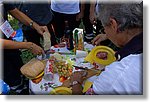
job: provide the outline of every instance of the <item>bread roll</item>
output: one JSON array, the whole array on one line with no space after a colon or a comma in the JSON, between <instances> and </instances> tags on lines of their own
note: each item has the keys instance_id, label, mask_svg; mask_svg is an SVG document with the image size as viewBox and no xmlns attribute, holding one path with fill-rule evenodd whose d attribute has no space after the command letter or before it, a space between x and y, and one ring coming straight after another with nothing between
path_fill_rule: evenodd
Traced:
<instances>
[{"instance_id":1,"label":"bread roll","mask_svg":"<svg viewBox=\"0 0 150 102\"><path fill-rule=\"evenodd\" d=\"M46 61L42 61L35 58L34 58L29 61L29 62L22 66L20 70L22 74L31 79L33 79L41 73L44 69L46 65Z\"/></svg>"},{"instance_id":2,"label":"bread roll","mask_svg":"<svg viewBox=\"0 0 150 102\"><path fill-rule=\"evenodd\" d=\"M51 42L50 37L51 39L50 34L49 32L44 32L43 36L44 40L44 42L43 46L45 51L49 50L51 46Z\"/></svg>"}]
</instances>

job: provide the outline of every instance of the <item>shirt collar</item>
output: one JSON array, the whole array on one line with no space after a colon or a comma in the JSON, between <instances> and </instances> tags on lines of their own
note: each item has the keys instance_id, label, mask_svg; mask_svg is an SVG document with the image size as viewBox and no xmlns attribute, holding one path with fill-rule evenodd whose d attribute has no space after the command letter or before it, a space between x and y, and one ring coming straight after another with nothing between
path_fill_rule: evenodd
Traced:
<instances>
[{"instance_id":1,"label":"shirt collar","mask_svg":"<svg viewBox=\"0 0 150 102\"><path fill-rule=\"evenodd\" d=\"M125 57L131 54L138 54L143 53L143 32L139 34L129 41L125 46L115 53L115 57L119 60L120 60Z\"/></svg>"}]
</instances>

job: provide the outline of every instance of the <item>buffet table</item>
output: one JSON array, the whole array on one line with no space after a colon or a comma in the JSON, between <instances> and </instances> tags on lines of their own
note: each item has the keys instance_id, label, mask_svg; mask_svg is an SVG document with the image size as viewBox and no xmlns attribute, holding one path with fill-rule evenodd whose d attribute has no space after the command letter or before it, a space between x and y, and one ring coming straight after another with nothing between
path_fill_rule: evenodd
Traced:
<instances>
[{"instance_id":1,"label":"buffet table","mask_svg":"<svg viewBox=\"0 0 150 102\"><path fill-rule=\"evenodd\" d=\"M50 93L53 89L54 88L62 85L62 82L59 81L59 74L57 73L55 73L53 79L54 80L47 80L43 78L42 79L38 84L33 83L32 80L29 80L30 95L31 94L42 94L40 95L46 94L50 94ZM63 54L62 56L67 59L67 58L70 59L75 59L74 65L88 67L88 68L92 68L93 66L93 65L89 63L84 61L84 57L80 57L83 55L79 55L75 56L77 55L67 54ZM61 52L70 53L70 51L66 49L68 48L64 47L60 48L56 48L53 46L50 48L56 51L54 52ZM84 45L84 49L88 51L92 50L94 46L85 42ZM93 82L97 77L98 76L93 76L87 79L88 80L91 82ZM79 71L82 69L79 69L73 68L73 72L75 71Z\"/></svg>"}]
</instances>

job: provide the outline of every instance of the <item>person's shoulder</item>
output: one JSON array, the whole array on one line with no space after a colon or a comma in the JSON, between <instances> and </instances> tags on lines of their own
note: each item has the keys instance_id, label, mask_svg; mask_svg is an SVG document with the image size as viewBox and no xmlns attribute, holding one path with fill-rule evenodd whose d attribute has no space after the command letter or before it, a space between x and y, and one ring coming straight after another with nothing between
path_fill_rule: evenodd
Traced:
<instances>
[{"instance_id":1,"label":"person's shoulder","mask_svg":"<svg viewBox=\"0 0 150 102\"><path fill-rule=\"evenodd\" d=\"M142 53L140 54L131 54L124 58L119 62L123 63L129 63L133 64L138 63L142 61L143 54Z\"/></svg>"},{"instance_id":2,"label":"person's shoulder","mask_svg":"<svg viewBox=\"0 0 150 102\"><path fill-rule=\"evenodd\" d=\"M10 3L4 3L4 8L9 11L10 10L12 10L16 8L14 4Z\"/></svg>"},{"instance_id":3,"label":"person's shoulder","mask_svg":"<svg viewBox=\"0 0 150 102\"><path fill-rule=\"evenodd\" d=\"M131 54L125 57L121 60L120 61L116 61L107 66L106 67L105 69L107 70L108 68L109 72L114 73L112 72L116 73L114 74L122 72L122 70L124 70L129 67L133 67L136 66L136 67L140 66L141 62L142 62L142 58L143 56L142 55L144 54Z\"/></svg>"}]
</instances>

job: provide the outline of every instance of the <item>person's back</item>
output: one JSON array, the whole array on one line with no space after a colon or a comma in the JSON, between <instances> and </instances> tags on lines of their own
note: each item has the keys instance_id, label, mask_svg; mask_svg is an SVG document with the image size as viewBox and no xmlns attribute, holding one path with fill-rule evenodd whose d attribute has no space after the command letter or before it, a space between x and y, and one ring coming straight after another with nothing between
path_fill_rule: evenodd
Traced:
<instances>
[{"instance_id":1,"label":"person's back","mask_svg":"<svg viewBox=\"0 0 150 102\"><path fill-rule=\"evenodd\" d=\"M126 57L124 58L120 61L115 62L105 68L105 71L102 73L101 74L95 82L94 80L93 88L95 93L98 94L141 94L142 92L142 66L142 61L141 63L142 56L143 54L133 54ZM105 74L106 73L108 74Z\"/></svg>"}]
</instances>

